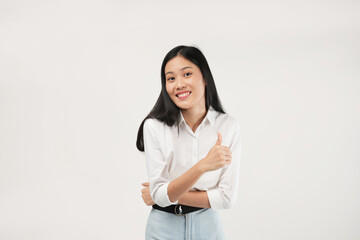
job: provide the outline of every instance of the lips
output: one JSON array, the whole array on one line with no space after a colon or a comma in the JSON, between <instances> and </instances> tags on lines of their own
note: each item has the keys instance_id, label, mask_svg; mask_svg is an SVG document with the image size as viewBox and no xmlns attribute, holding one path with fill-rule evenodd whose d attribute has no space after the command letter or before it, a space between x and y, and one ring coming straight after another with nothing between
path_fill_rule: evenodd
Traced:
<instances>
[{"instance_id":1,"label":"lips","mask_svg":"<svg viewBox=\"0 0 360 240\"><path fill-rule=\"evenodd\" d=\"M184 99L188 97L191 93L191 91L183 91L185 92L180 92L177 94L175 95L180 99Z\"/></svg>"},{"instance_id":2,"label":"lips","mask_svg":"<svg viewBox=\"0 0 360 240\"><path fill-rule=\"evenodd\" d=\"M182 95L186 93L191 93L191 91L181 91L183 92L179 92L175 95L178 97L180 95Z\"/></svg>"}]
</instances>

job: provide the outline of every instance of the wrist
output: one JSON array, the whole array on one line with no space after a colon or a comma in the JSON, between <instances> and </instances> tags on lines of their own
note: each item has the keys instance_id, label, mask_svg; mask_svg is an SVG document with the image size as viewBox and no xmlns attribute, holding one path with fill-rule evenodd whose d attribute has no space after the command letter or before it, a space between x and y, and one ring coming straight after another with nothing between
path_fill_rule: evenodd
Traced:
<instances>
[{"instance_id":1,"label":"wrist","mask_svg":"<svg viewBox=\"0 0 360 240\"><path fill-rule=\"evenodd\" d=\"M207 171L204 165L204 162L203 162L205 158L204 158L200 160L196 165L198 169L199 172L200 170L201 174L202 174L206 172L207 172Z\"/></svg>"}]
</instances>

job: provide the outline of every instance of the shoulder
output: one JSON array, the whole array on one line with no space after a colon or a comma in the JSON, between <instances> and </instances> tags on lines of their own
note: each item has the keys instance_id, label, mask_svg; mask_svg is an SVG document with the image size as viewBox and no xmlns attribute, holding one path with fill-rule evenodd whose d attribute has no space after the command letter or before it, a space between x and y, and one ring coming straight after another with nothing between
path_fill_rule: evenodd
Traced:
<instances>
[{"instance_id":1,"label":"shoulder","mask_svg":"<svg viewBox=\"0 0 360 240\"><path fill-rule=\"evenodd\" d=\"M157 119L153 118L147 118L144 123L144 127L145 125L149 126L153 126L160 125L163 123Z\"/></svg>"},{"instance_id":2,"label":"shoulder","mask_svg":"<svg viewBox=\"0 0 360 240\"><path fill-rule=\"evenodd\" d=\"M153 132L157 132L164 128L164 123L157 119L153 118L147 118L144 123L144 127L143 125L144 130L149 130Z\"/></svg>"},{"instance_id":3,"label":"shoulder","mask_svg":"<svg viewBox=\"0 0 360 240\"><path fill-rule=\"evenodd\" d=\"M231 115L227 113L223 113L217 112L216 121L217 124L224 125L228 128L235 130L240 130L240 121Z\"/></svg>"}]
</instances>

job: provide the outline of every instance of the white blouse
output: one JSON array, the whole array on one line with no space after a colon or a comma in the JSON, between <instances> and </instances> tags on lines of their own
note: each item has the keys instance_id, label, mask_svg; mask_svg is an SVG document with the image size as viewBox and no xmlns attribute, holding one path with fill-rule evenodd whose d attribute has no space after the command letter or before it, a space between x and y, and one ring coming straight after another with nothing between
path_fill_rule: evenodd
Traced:
<instances>
[{"instance_id":1,"label":"white blouse","mask_svg":"<svg viewBox=\"0 0 360 240\"><path fill-rule=\"evenodd\" d=\"M221 113L210 107L205 117L194 133L188 125L187 125L181 112L180 113L181 120L178 126L175 124L170 127L165 123L158 120L150 118L145 121L143 129L145 156L150 186L150 193L153 200L158 206L165 207L179 202L171 202L168 197L167 190L169 183L184 173L200 160L204 158L215 144L217 140L217 132L220 132L222 136L222 141L221 145L227 146L231 149L232 157L231 164L217 170L204 173L195 184L191 190L195 191L199 190L207 192L211 208L216 209L226 209L232 207L237 198L238 193L241 147L240 124L236 119L226 114Z\"/></svg>"}]
</instances>

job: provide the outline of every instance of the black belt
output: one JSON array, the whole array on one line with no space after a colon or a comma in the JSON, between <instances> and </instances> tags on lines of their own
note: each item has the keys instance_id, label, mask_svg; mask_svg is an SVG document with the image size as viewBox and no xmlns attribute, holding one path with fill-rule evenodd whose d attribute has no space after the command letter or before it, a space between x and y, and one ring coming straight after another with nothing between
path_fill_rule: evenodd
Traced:
<instances>
[{"instance_id":1,"label":"black belt","mask_svg":"<svg viewBox=\"0 0 360 240\"><path fill-rule=\"evenodd\" d=\"M175 214L179 216L185 216L185 214L193 212L199 210L204 209L202 208L195 207L184 205L179 204L173 205L172 205L165 207L161 207L156 204L155 204L151 206L154 207L152 208L159 210L170 213Z\"/></svg>"}]
</instances>

